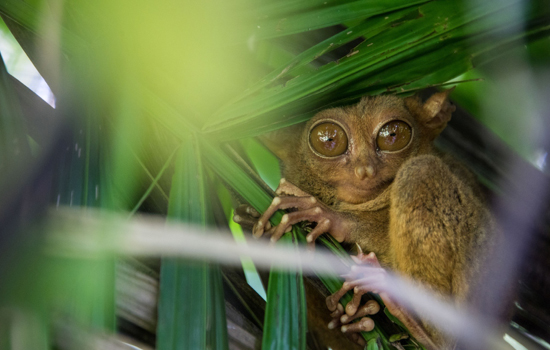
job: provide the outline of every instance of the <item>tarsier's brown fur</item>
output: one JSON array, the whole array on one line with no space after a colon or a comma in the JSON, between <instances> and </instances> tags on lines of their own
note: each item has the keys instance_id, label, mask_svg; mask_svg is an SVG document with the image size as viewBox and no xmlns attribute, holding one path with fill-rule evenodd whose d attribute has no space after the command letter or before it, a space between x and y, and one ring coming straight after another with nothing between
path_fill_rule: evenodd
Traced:
<instances>
[{"instance_id":1,"label":"tarsier's brown fur","mask_svg":"<svg viewBox=\"0 0 550 350\"><path fill-rule=\"evenodd\" d=\"M448 297L458 302L469 301L471 288L479 273L481 261L491 230L491 219L474 176L453 158L434 149L432 142L446 126L453 110L447 100L448 90L434 95L425 104L417 97L402 98L391 96L364 97L357 105L325 110L319 113L306 124L284 129L267 136L263 141L281 158L283 177L304 191L320 200L342 218L344 229L334 236L341 241L358 244L364 252L374 252L382 266L410 277L443 297ZM349 141L347 155L334 158L321 158L310 149L309 136L311 126L323 119L334 121L342 126L348 135ZM404 120L412 127L413 135L409 145L399 152L381 152L377 150L376 135L383 124L394 119ZM438 348L450 346L449 342L419 315L420 323ZM356 170L366 166L370 167L367 175Z\"/></svg>"}]
</instances>

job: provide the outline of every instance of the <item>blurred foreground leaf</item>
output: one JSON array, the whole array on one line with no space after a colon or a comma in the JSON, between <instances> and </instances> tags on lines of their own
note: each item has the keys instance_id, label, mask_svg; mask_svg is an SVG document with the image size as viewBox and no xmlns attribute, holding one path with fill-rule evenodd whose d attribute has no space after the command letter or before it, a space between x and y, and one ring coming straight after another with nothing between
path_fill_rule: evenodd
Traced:
<instances>
[{"instance_id":1,"label":"blurred foreground leaf","mask_svg":"<svg viewBox=\"0 0 550 350\"><path fill-rule=\"evenodd\" d=\"M227 349L227 328L225 320L225 307L220 272L218 267L212 266L205 262L187 262L180 259L172 259L164 258L161 265L159 309L159 316L157 332L157 346L158 350L179 349ZM203 174L203 167L196 137L190 137L181 147L177 154L176 167L170 195L169 219L192 223L205 226L212 223L212 217L209 210L210 206L206 199L206 189L205 184L206 178Z\"/></svg>"}]
</instances>

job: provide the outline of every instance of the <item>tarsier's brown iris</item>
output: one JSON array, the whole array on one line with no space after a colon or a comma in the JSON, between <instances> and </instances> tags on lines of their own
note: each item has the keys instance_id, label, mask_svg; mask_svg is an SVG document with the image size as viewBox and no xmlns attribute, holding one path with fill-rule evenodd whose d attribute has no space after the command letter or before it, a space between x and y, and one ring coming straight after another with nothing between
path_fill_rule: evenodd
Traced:
<instances>
[{"instance_id":1,"label":"tarsier's brown iris","mask_svg":"<svg viewBox=\"0 0 550 350\"><path fill-rule=\"evenodd\" d=\"M346 134L342 127L335 123L326 122L319 124L312 129L310 133L310 143L313 149L320 154L327 157L334 157L342 154L347 150L348 144L348 139Z\"/></svg>"},{"instance_id":2,"label":"tarsier's brown iris","mask_svg":"<svg viewBox=\"0 0 550 350\"><path fill-rule=\"evenodd\" d=\"M407 146L411 138L412 133L409 125L401 121L395 120L387 123L380 128L377 139L377 144L379 149L383 151L397 151L402 149Z\"/></svg>"}]
</instances>

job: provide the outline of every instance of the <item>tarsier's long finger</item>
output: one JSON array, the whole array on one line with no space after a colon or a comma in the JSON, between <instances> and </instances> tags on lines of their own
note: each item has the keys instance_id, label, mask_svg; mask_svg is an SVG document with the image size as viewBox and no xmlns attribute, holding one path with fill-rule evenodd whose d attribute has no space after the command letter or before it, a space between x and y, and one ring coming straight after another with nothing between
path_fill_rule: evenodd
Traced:
<instances>
[{"instance_id":1,"label":"tarsier's long finger","mask_svg":"<svg viewBox=\"0 0 550 350\"><path fill-rule=\"evenodd\" d=\"M367 292L360 292L359 288L355 287L354 289L354 293L352 299L346 306L345 311L348 316L352 316L356 313L359 306L361 302L362 296Z\"/></svg>"},{"instance_id":2,"label":"tarsier's long finger","mask_svg":"<svg viewBox=\"0 0 550 350\"><path fill-rule=\"evenodd\" d=\"M352 332L368 332L374 329L374 322L372 319L368 317L364 317L358 322L345 325L344 324L341 328L342 333Z\"/></svg>"},{"instance_id":3,"label":"tarsier's long finger","mask_svg":"<svg viewBox=\"0 0 550 350\"><path fill-rule=\"evenodd\" d=\"M276 242L286 233L290 232L292 229L292 225L287 226L285 230L281 232L277 229L282 225L279 225L270 230L268 234L272 236L271 237L270 240L272 244Z\"/></svg>"},{"instance_id":4,"label":"tarsier's long finger","mask_svg":"<svg viewBox=\"0 0 550 350\"><path fill-rule=\"evenodd\" d=\"M233 221L239 224L244 228L249 228L251 229L256 223L258 221L253 218L239 215L240 214L234 214L233 219Z\"/></svg>"},{"instance_id":5,"label":"tarsier's long finger","mask_svg":"<svg viewBox=\"0 0 550 350\"><path fill-rule=\"evenodd\" d=\"M329 231L331 223L329 219L325 219L321 221L317 224L317 225L306 237L307 242L311 244L314 247L313 243L318 237L324 233Z\"/></svg>"},{"instance_id":6,"label":"tarsier's long finger","mask_svg":"<svg viewBox=\"0 0 550 350\"><path fill-rule=\"evenodd\" d=\"M349 285L353 285L354 294L352 299L346 306L345 311L348 316L353 316L357 311L360 305L362 296L368 292L377 292L384 282L385 278L384 274L380 272L376 273L376 272L361 279L349 282Z\"/></svg>"},{"instance_id":7,"label":"tarsier's long finger","mask_svg":"<svg viewBox=\"0 0 550 350\"><path fill-rule=\"evenodd\" d=\"M339 303L336 309L331 314L332 320L328 323L327 327L330 329L334 329L340 325L340 319L341 317L344 313L344 307Z\"/></svg>"},{"instance_id":8,"label":"tarsier's long finger","mask_svg":"<svg viewBox=\"0 0 550 350\"><path fill-rule=\"evenodd\" d=\"M265 227L269 222L269 220L277 210L284 209L293 208L297 208L301 210L310 208L318 202L313 196L308 196L306 197L275 197L270 205L260 218L255 226L254 225L253 232L254 236L259 237L264 233Z\"/></svg>"},{"instance_id":9,"label":"tarsier's long finger","mask_svg":"<svg viewBox=\"0 0 550 350\"><path fill-rule=\"evenodd\" d=\"M281 195L296 196L300 197L309 196L311 195L307 193L302 190L284 178L282 178L279 183L279 185L277 189L276 190L276 194Z\"/></svg>"},{"instance_id":10,"label":"tarsier's long finger","mask_svg":"<svg viewBox=\"0 0 550 350\"><path fill-rule=\"evenodd\" d=\"M340 321L342 324L346 324L358 318L360 318L369 315L373 315L379 312L380 308L380 305L374 300L369 300L366 304L359 308L355 314L351 316L345 314L340 317Z\"/></svg>"},{"instance_id":11,"label":"tarsier's long finger","mask_svg":"<svg viewBox=\"0 0 550 350\"><path fill-rule=\"evenodd\" d=\"M241 204L235 209L235 213L238 215L243 216L249 216L254 218L258 218L260 217L260 213L255 209L251 206L247 204Z\"/></svg>"},{"instance_id":12,"label":"tarsier's long finger","mask_svg":"<svg viewBox=\"0 0 550 350\"><path fill-rule=\"evenodd\" d=\"M337 318L339 319L344 313L344 308L342 304L340 303L339 302L335 310L329 315L333 318Z\"/></svg>"},{"instance_id":13,"label":"tarsier's long finger","mask_svg":"<svg viewBox=\"0 0 550 350\"><path fill-rule=\"evenodd\" d=\"M337 310L336 309L338 304L339 306L339 300L350 290L354 288L354 287L355 286L348 282L344 282L340 290L326 298L326 302L327 308L331 311Z\"/></svg>"},{"instance_id":14,"label":"tarsier's long finger","mask_svg":"<svg viewBox=\"0 0 550 350\"><path fill-rule=\"evenodd\" d=\"M276 227L271 227L271 224L269 224L269 229L265 232L266 236L270 236L274 234L273 233L275 232Z\"/></svg>"},{"instance_id":15,"label":"tarsier's long finger","mask_svg":"<svg viewBox=\"0 0 550 350\"><path fill-rule=\"evenodd\" d=\"M311 209L302 210L285 214L282 218L280 223L277 227L271 239L274 242L281 238L288 228L297 223L304 221L316 221L315 219L322 213L322 209L318 207L310 208Z\"/></svg>"}]
</instances>

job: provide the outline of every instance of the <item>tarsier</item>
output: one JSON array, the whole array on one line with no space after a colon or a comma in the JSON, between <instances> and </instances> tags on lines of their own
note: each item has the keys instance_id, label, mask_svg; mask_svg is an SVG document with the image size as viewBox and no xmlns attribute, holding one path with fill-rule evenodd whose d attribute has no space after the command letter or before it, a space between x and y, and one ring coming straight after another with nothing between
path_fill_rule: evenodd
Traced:
<instances>
[{"instance_id":1,"label":"tarsier","mask_svg":"<svg viewBox=\"0 0 550 350\"><path fill-rule=\"evenodd\" d=\"M341 327L342 332L353 334L359 342L358 332L371 330L374 322L367 317L377 307L371 302L361 307L361 296L367 292L383 290L385 268L397 272L428 288L439 295L459 303L471 301L471 288L480 271L481 260L491 232L491 219L474 176L453 158L433 148L433 140L443 131L455 108L448 102L448 90L433 95L424 103L416 96L404 98L389 95L363 98L357 105L321 111L305 124L277 131L263 139L268 147L281 159L283 176L271 206L261 215L246 215L241 208L234 218L244 224L254 219L253 234L258 237L268 233L275 242L295 224L305 221L315 224L306 239L311 245L322 233L330 233L338 242L354 243L360 248L354 259L358 264L367 264L378 268L361 284L348 279L340 291L327 298L327 305L334 318L328 328ZM451 348L453 341L423 320L421 312L407 311L394 302L384 292L382 298L390 312L402 321L416 339L429 349ZM290 208L294 210L285 214L279 225L272 228L268 221L275 211ZM349 290L354 290L353 298L344 309L338 300Z\"/></svg>"}]
</instances>

